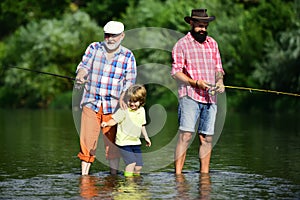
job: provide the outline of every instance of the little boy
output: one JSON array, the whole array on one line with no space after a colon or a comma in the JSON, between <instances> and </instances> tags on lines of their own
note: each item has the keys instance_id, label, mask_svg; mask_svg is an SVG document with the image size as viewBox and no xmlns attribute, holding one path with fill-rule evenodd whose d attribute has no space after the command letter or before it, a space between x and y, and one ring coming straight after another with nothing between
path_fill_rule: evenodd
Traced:
<instances>
[{"instance_id":1,"label":"little boy","mask_svg":"<svg viewBox=\"0 0 300 200\"><path fill-rule=\"evenodd\" d=\"M140 137L142 133L147 143L146 145L150 147L151 146L151 142L149 138L145 127L146 121L145 111L144 106L146 99L146 90L144 86L136 84L128 88L128 90L126 91L124 99L127 104L127 109L123 110L119 109L112 115L112 119L107 122L103 122L101 125L102 127L118 125L116 137L116 144L120 149L121 154L126 165L124 173L124 177L133 176L139 176L143 165L141 148L141 144Z\"/></svg>"}]
</instances>

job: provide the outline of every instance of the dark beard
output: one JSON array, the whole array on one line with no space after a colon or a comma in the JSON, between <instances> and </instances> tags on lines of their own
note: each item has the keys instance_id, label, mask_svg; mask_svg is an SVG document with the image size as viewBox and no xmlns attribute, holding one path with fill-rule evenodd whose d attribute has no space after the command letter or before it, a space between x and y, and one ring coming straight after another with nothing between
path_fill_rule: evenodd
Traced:
<instances>
[{"instance_id":1,"label":"dark beard","mask_svg":"<svg viewBox=\"0 0 300 200\"><path fill-rule=\"evenodd\" d=\"M203 31L195 32L195 31L193 28L191 31L191 35L192 35L194 39L200 43L203 43L205 41L208 34L207 31Z\"/></svg>"}]
</instances>

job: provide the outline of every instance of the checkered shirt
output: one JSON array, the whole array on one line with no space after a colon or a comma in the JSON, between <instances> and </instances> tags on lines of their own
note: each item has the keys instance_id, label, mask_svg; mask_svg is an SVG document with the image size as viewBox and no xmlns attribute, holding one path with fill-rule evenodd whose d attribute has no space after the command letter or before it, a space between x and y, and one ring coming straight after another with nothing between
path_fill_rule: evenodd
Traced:
<instances>
[{"instance_id":1,"label":"checkered shirt","mask_svg":"<svg viewBox=\"0 0 300 200\"><path fill-rule=\"evenodd\" d=\"M94 42L89 45L84 54L81 61L77 67L76 73L80 69L85 69L88 75L87 78L88 82L85 86L81 102L81 106L85 105L90 108L97 112L98 112L101 105L103 106L103 114L113 113L117 106L119 98L122 92L126 91L130 85L134 84L136 79L136 63L135 58L132 52L128 49L122 46L120 46L119 50L115 53L113 58L110 62L106 57L106 51L103 42Z\"/></svg>"},{"instance_id":2,"label":"checkered shirt","mask_svg":"<svg viewBox=\"0 0 300 200\"><path fill-rule=\"evenodd\" d=\"M182 72L194 80L203 80L213 84L215 83L215 76L216 72L221 72L224 74L220 55L217 42L213 38L208 36L205 42L201 44L195 40L189 32L189 33L182 38L177 42L173 48L172 52L172 56L173 60L171 74L173 76L178 72ZM179 97L188 96L195 100L199 102L206 103L215 103L216 101L215 97L209 95L207 91L197 88L179 82L178 89L178 93Z\"/></svg>"}]
</instances>

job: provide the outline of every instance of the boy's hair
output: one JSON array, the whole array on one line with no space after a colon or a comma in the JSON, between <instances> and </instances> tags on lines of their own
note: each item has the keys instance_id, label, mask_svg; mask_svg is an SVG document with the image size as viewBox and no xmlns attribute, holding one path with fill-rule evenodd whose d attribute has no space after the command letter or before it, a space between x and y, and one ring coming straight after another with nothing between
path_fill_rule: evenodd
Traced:
<instances>
[{"instance_id":1,"label":"boy's hair","mask_svg":"<svg viewBox=\"0 0 300 200\"><path fill-rule=\"evenodd\" d=\"M139 84L135 84L135 85L130 86L127 90L125 94L125 101L131 101L135 102L138 101L140 102L140 106L144 106L146 102L146 97L147 93L145 88L144 86Z\"/></svg>"}]
</instances>

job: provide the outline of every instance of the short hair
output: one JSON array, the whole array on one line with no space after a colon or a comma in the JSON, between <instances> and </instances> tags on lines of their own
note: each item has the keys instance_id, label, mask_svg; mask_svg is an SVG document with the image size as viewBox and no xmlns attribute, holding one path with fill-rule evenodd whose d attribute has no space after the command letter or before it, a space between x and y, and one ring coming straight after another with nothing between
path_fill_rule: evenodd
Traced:
<instances>
[{"instance_id":1,"label":"short hair","mask_svg":"<svg viewBox=\"0 0 300 200\"><path fill-rule=\"evenodd\" d=\"M125 94L125 101L131 101L135 102L139 101L140 102L140 106L144 106L146 102L146 98L147 92L144 86L140 84L135 84L131 86L130 86L127 90Z\"/></svg>"}]
</instances>

